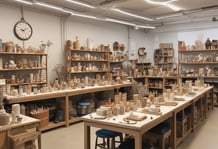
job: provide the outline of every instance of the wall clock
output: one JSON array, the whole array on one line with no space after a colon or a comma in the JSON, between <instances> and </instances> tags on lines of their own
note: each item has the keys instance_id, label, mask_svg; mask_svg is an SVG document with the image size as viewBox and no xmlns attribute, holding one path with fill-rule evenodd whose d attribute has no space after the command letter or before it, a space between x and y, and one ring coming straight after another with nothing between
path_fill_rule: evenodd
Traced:
<instances>
[{"instance_id":1,"label":"wall clock","mask_svg":"<svg viewBox=\"0 0 218 149\"><path fill-rule=\"evenodd\" d=\"M138 51L138 59L140 63L146 62L145 61L146 55L145 48L143 47L141 48L139 48Z\"/></svg>"},{"instance_id":2,"label":"wall clock","mask_svg":"<svg viewBox=\"0 0 218 149\"><path fill-rule=\"evenodd\" d=\"M144 56L145 54L145 48L139 48L138 51L138 56Z\"/></svg>"},{"instance_id":3,"label":"wall clock","mask_svg":"<svg viewBox=\"0 0 218 149\"><path fill-rule=\"evenodd\" d=\"M25 18L21 18L21 20L17 22L14 26L14 33L17 38L24 41L30 39L31 35L32 37L33 31L32 26L27 22L23 19Z\"/></svg>"},{"instance_id":4,"label":"wall clock","mask_svg":"<svg viewBox=\"0 0 218 149\"><path fill-rule=\"evenodd\" d=\"M154 54L154 63L156 64L160 63L163 57L162 58L162 53L161 49L155 49Z\"/></svg>"}]
</instances>

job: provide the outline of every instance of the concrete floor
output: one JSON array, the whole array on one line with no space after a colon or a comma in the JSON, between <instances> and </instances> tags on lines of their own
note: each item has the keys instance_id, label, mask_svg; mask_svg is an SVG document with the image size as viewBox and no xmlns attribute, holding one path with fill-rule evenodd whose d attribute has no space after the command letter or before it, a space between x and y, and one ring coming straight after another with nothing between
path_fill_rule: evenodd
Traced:
<instances>
[{"instance_id":1,"label":"concrete floor","mask_svg":"<svg viewBox=\"0 0 218 149\"><path fill-rule=\"evenodd\" d=\"M82 122L80 123L74 124L69 127L64 127L58 128L54 130L42 133L42 149L84 149L84 135L83 124ZM178 149L218 149L218 108L215 107L213 111L209 113L207 120L203 121L201 125L182 142L177 148ZM91 132L92 136L93 136L91 141L92 145L92 149L94 149L95 133L96 129L91 128Z\"/></svg>"}]
</instances>

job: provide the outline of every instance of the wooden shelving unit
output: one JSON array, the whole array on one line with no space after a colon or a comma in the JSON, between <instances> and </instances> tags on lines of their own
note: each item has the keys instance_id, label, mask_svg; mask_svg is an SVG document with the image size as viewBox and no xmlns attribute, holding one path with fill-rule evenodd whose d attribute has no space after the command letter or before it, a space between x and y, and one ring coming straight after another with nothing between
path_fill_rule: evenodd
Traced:
<instances>
[{"instance_id":1,"label":"wooden shelving unit","mask_svg":"<svg viewBox=\"0 0 218 149\"><path fill-rule=\"evenodd\" d=\"M173 69L174 59L174 53L173 44L171 43L161 43L159 49L155 49L154 54L154 64L158 66L158 68L163 70L164 71L169 71Z\"/></svg>"},{"instance_id":2,"label":"wooden shelving unit","mask_svg":"<svg viewBox=\"0 0 218 149\"><path fill-rule=\"evenodd\" d=\"M82 78L83 80L85 76L87 76L92 79L94 79L96 78L96 74L100 74L100 76L101 76L109 72L110 72L110 68L109 51L109 47L104 46L103 50L98 48L94 49L74 49L73 44L73 42L68 40L66 46L65 45L66 52L66 56L67 78L67 82L69 82L75 78L75 77L81 80Z\"/></svg>"},{"instance_id":3,"label":"wooden shelving unit","mask_svg":"<svg viewBox=\"0 0 218 149\"><path fill-rule=\"evenodd\" d=\"M178 77L176 76L145 76L145 83L148 84L148 90L152 92L157 92L159 94L163 93L166 89L171 89L172 85L177 84Z\"/></svg>"},{"instance_id":4,"label":"wooden shelving unit","mask_svg":"<svg viewBox=\"0 0 218 149\"><path fill-rule=\"evenodd\" d=\"M138 75L136 75L136 79L138 77L142 77L143 76L148 75L148 69L152 68L151 67L151 62L138 62L136 63L136 67L138 70Z\"/></svg>"},{"instance_id":5,"label":"wooden shelving unit","mask_svg":"<svg viewBox=\"0 0 218 149\"><path fill-rule=\"evenodd\" d=\"M218 63L218 49L205 49L197 50L199 49L188 50L184 50L184 49L181 42L179 42L178 51L178 70L180 75L181 73L181 78L188 78L188 77L208 79L214 79L218 78L218 71L215 69L218 69L217 65Z\"/></svg>"},{"instance_id":6,"label":"wooden shelving unit","mask_svg":"<svg viewBox=\"0 0 218 149\"><path fill-rule=\"evenodd\" d=\"M194 98L191 102L184 104L175 110L176 124L176 128L175 126L176 131L174 133L175 135L176 145L178 145L192 132L198 127L202 124L203 121L207 119L208 112L213 110L213 98L211 98L211 97L213 93L213 89L210 90L210 91L195 97ZM209 102L212 104L205 104Z\"/></svg>"},{"instance_id":7,"label":"wooden shelving unit","mask_svg":"<svg viewBox=\"0 0 218 149\"><path fill-rule=\"evenodd\" d=\"M36 85L41 86L47 84L47 79L48 81L47 74L47 54L43 53L31 52L22 53L12 52L6 52L2 51L4 52L0 52L1 65L0 70L1 74L1 78L5 79L7 84L9 84L15 88L16 89L17 89L22 86L29 85Z\"/></svg>"},{"instance_id":8,"label":"wooden shelving unit","mask_svg":"<svg viewBox=\"0 0 218 149\"><path fill-rule=\"evenodd\" d=\"M179 41L178 46L178 72L180 75L181 82L185 82L187 80L192 80L194 83L194 81L199 79L204 81L206 83L210 84L214 86L214 90L217 90L218 86L218 49L195 49L189 50L191 49L186 49L183 42ZM214 93L214 97L215 95L217 93Z\"/></svg>"}]
</instances>

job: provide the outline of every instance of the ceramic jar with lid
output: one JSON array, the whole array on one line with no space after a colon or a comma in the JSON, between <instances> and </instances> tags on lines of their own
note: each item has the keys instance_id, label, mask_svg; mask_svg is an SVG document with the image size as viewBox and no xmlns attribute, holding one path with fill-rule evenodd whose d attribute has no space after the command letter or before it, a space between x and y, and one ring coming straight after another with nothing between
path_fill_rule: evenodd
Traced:
<instances>
[{"instance_id":1,"label":"ceramic jar with lid","mask_svg":"<svg viewBox=\"0 0 218 149\"><path fill-rule=\"evenodd\" d=\"M207 49L211 49L212 43L208 37L205 43L205 48Z\"/></svg>"},{"instance_id":2,"label":"ceramic jar with lid","mask_svg":"<svg viewBox=\"0 0 218 149\"><path fill-rule=\"evenodd\" d=\"M11 40L10 42L7 42L6 45L6 51L10 53L12 53L14 49L14 44Z\"/></svg>"},{"instance_id":3,"label":"ceramic jar with lid","mask_svg":"<svg viewBox=\"0 0 218 149\"><path fill-rule=\"evenodd\" d=\"M0 109L0 126L1 126L9 124L10 118L10 114L6 113L4 109Z\"/></svg>"},{"instance_id":4,"label":"ceramic jar with lid","mask_svg":"<svg viewBox=\"0 0 218 149\"><path fill-rule=\"evenodd\" d=\"M80 44L77 36L76 39L73 43L73 47L75 50L79 50L80 48Z\"/></svg>"}]
</instances>

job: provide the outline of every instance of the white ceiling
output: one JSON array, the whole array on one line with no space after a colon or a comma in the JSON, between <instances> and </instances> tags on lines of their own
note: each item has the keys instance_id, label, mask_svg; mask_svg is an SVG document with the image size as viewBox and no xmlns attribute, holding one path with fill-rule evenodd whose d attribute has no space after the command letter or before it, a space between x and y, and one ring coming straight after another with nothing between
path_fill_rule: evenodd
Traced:
<instances>
[{"instance_id":1,"label":"white ceiling","mask_svg":"<svg viewBox=\"0 0 218 149\"><path fill-rule=\"evenodd\" d=\"M166 6L147 3L146 0L77 0L95 6L95 9L85 7L70 3L64 0L25 0L31 2L42 2L60 7L66 9L81 13L99 17L100 18L110 18L117 19L130 22L135 24L142 25L146 25L155 26L171 24L180 22L201 21L205 20L206 21L212 21L212 17L218 17L218 0L176 0L170 3L182 9L178 11L175 11ZM137 15L154 19L153 21L148 21L130 16L124 15L110 9L113 8L118 8ZM32 7L38 9L45 9L40 6L36 5L28 5L19 3L14 0L1 0L1 2L5 2L10 4L23 5L27 7ZM169 16L167 15L180 15L179 17L175 17L162 19L156 19L159 17ZM156 1L163 2L170 0L151 0ZM49 8L45 8L48 10L54 12L54 11Z\"/></svg>"}]
</instances>

